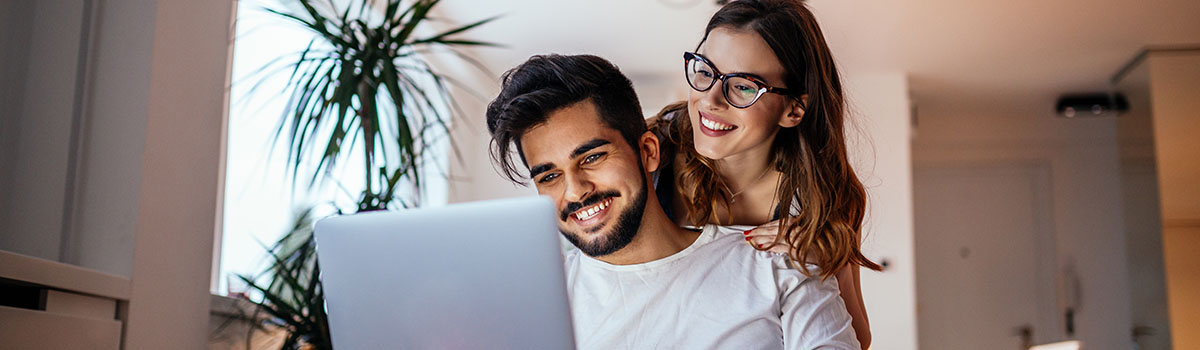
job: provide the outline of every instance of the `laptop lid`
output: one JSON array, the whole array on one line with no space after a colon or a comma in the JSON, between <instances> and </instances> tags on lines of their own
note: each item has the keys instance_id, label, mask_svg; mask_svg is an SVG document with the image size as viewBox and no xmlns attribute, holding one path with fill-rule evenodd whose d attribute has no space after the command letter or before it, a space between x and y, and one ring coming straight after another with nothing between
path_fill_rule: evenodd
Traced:
<instances>
[{"instance_id":1,"label":"laptop lid","mask_svg":"<svg viewBox=\"0 0 1200 350\"><path fill-rule=\"evenodd\" d=\"M563 349L574 347L574 342L554 205L546 197L526 197L450 205L438 208L369 213L323 219L315 225L315 236L333 345L338 350L387 348L404 349Z\"/></svg>"}]
</instances>

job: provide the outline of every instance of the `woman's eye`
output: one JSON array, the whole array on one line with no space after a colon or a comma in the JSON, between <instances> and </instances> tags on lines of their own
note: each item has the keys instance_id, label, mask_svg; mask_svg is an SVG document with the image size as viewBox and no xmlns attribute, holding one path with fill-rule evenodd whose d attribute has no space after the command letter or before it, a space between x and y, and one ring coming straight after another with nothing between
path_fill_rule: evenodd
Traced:
<instances>
[{"instance_id":1,"label":"woman's eye","mask_svg":"<svg viewBox=\"0 0 1200 350\"><path fill-rule=\"evenodd\" d=\"M757 88L752 86L742 85L738 85L734 88L738 91L742 93L753 93L757 92Z\"/></svg>"}]
</instances>

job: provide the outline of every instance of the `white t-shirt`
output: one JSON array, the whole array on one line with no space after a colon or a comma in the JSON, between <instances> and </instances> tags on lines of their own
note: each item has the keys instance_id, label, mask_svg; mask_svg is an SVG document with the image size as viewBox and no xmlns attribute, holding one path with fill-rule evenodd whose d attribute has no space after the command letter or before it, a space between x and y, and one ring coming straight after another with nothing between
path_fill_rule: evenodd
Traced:
<instances>
[{"instance_id":1,"label":"white t-shirt","mask_svg":"<svg viewBox=\"0 0 1200 350\"><path fill-rule=\"evenodd\" d=\"M834 277L822 282L815 272L817 267L808 265L815 277L810 279L789 266L784 255L752 249L739 233L749 228L708 226L704 227L698 239L684 250L662 259L636 265L612 265L587 256L576 249L567 252L565 263L577 345L581 349L860 349Z\"/></svg>"}]
</instances>

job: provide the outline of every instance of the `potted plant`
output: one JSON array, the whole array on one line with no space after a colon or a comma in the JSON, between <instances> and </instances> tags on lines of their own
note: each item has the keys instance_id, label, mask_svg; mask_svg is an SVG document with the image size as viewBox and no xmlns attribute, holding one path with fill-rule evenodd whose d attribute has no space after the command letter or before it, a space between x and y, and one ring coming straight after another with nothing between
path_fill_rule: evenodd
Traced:
<instances>
[{"instance_id":1,"label":"potted plant","mask_svg":"<svg viewBox=\"0 0 1200 350\"><path fill-rule=\"evenodd\" d=\"M288 104L275 133L276 144L285 146L292 186L304 176L310 187L329 178L333 168L348 157L362 157L365 181L355 208L338 213L405 208L419 205L424 163L433 142L430 135L448 135L447 123L457 107L447 88L451 80L435 71L421 55L440 48L495 45L456 37L462 33L496 19L492 17L428 36L417 36L439 0L353 0L340 7L331 1L297 0L298 9L265 9L312 32L316 38L289 63ZM310 209L300 214L291 231L268 249L273 263L260 276L238 276L254 291L262 294L262 301L254 301L268 316L265 324L283 327L289 331L283 349L331 349L329 332L311 228L314 218ZM316 168L301 174L308 160L316 160ZM447 51L463 59L474 62L454 49Z\"/></svg>"}]
</instances>

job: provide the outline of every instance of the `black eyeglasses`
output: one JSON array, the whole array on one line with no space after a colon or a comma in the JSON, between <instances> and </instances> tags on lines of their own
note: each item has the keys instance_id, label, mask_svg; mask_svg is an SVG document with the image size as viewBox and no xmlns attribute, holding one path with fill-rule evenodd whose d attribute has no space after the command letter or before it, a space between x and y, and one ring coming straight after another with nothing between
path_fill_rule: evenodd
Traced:
<instances>
[{"instance_id":1,"label":"black eyeglasses","mask_svg":"<svg viewBox=\"0 0 1200 350\"><path fill-rule=\"evenodd\" d=\"M709 60L699 54L685 51L684 55L685 65L685 75L689 84L694 90L702 92L709 91L718 79L723 81L723 93L726 100L731 106L741 109L751 107L765 92L787 95L789 90L785 88L772 87L768 85L759 77L745 73L739 73L721 74Z\"/></svg>"}]
</instances>

